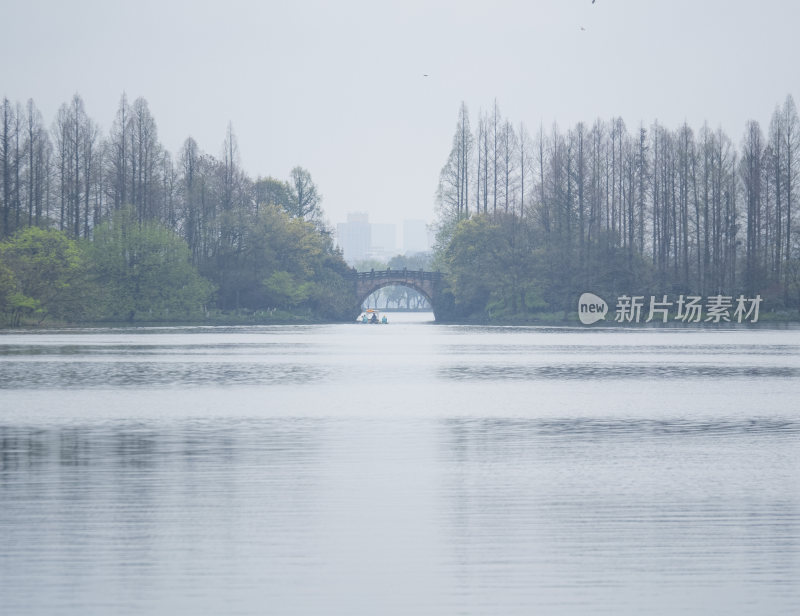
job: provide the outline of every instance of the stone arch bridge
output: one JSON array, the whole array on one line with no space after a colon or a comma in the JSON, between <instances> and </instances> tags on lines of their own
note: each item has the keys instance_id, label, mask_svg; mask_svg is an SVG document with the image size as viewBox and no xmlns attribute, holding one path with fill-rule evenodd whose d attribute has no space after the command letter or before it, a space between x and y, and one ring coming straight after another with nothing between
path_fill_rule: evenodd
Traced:
<instances>
[{"instance_id":1,"label":"stone arch bridge","mask_svg":"<svg viewBox=\"0 0 800 616\"><path fill-rule=\"evenodd\" d=\"M381 288L389 286L404 286L413 289L425 297L431 306L435 314L442 287L443 275L439 272L430 272L422 270L409 270L405 269L399 270L388 269L379 271L373 270L366 272L354 272L352 277L358 299L358 305L359 309L368 296Z\"/></svg>"}]
</instances>

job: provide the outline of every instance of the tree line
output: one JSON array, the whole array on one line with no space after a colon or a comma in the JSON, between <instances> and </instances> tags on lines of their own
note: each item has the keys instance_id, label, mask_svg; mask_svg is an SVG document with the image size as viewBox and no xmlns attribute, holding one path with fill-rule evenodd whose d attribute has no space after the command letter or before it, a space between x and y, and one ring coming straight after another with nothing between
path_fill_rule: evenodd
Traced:
<instances>
[{"instance_id":1,"label":"tree line","mask_svg":"<svg viewBox=\"0 0 800 616\"><path fill-rule=\"evenodd\" d=\"M766 131L755 121L748 122L738 145L719 128L713 131L707 124L696 130L685 123L673 130L657 122L630 129L621 118L577 124L565 131L554 125L531 136L526 127L503 118L496 103L472 123L466 104L461 104L450 153L441 171L436 198L439 212L437 250L440 265L450 273L454 315L512 317L539 311L573 310L576 293L595 289L611 296L623 294L761 294L769 310L796 309L800 303L800 245L797 212L800 166L800 123L793 98L788 95L783 105L776 106Z\"/></svg>"},{"instance_id":2,"label":"tree line","mask_svg":"<svg viewBox=\"0 0 800 616\"><path fill-rule=\"evenodd\" d=\"M194 139L189 136L175 157L159 142L156 122L144 97L130 102L123 93L111 128L105 135L90 117L79 93L61 106L49 128L32 100L23 105L3 99L0 109L0 300L0 311L14 320L27 313L57 314L53 298L31 297L23 261L34 256L33 243L52 257L76 250L81 255L70 261L83 274L68 275L67 287L93 283L95 296L102 280L107 290L123 280L133 285L69 313L75 316L132 320L157 312L162 318L182 312L215 309L221 311L293 311L332 319L350 310L344 277L349 272L323 221L320 193L309 172L297 165L285 181L270 176L251 178L241 168L236 137L229 123L218 157L201 151ZM157 302L179 282L169 276L142 278L144 270L157 271L154 259L182 273L181 286L194 289L191 300Z\"/></svg>"}]
</instances>

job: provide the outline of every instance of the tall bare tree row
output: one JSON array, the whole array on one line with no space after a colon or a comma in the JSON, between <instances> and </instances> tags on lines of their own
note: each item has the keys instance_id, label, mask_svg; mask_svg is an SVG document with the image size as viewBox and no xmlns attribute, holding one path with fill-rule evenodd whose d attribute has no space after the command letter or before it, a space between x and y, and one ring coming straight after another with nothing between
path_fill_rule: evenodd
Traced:
<instances>
[{"instance_id":1,"label":"tall bare tree row","mask_svg":"<svg viewBox=\"0 0 800 616\"><path fill-rule=\"evenodd\" d=\"M23 107L4 98L0 106L0 240L27 226L60 229L75 238L91 239L93 228L121 207L132 207L137 222L157 221L187 239L195 265L234 250L241 239L242 217L268 205L277 205L292 215L323 225L320 208L321 196L308 171L299 166L292 169L290 181L251 179L241 169L235 133L229 124L219 158L202 152L193 138L188 138L175 159L161 145L155 120L144 97L130 102L123 93L111 128L105 136L87 112L83 99L77 94L60 108L49 130L32 99ZM468 123L462 137L472 139ZM460 184L466 192L468 184L467 175Z\"/></svg>"},{"instance_id":2,"label":"tall bare tree row","mask_svg":"<svg viewBox=\"0 0 800 616\"><path fill-rule=\"evenodd\" d=\"M438 194L438 198L442 206L448 213L449 218L459 220L469 217L470 173L474 147L474 140L470 127L470 123L466 105L462 103L459 113L457 126L454 136L450 155L440 175L440 188Z\"/></svg>"},{"instance_id":3,"label":"tall bare tree row","mask_svg":"<svg viewBox=\"0 0 800 616\"><path fill-rule=\"evenodd\" d=\"M791 278L800 276L797 207L800 172L800 121L791 95L785 102L774 111L766 136L757 121L747 122L738 150L726 133L704 126L697 132L687 124L671 130L656 122L630 131L621 118L595 122L590 128L581 122L565 132L554 126L531 140L521 124L519 129L501 116L496 102L490 114L479 113L475 137L463 135L470 122L466 108L462 102L453 148L440 177L438 196L443 220L501 212L525 218L536 224L542 245L556 246L565 270L574 262L586 263L612 250L622 249L628 270L640 259L650 263L659 288L708 294L740 289L753 293L770 285L787 291Z\"/></svg>"}]
</instances>

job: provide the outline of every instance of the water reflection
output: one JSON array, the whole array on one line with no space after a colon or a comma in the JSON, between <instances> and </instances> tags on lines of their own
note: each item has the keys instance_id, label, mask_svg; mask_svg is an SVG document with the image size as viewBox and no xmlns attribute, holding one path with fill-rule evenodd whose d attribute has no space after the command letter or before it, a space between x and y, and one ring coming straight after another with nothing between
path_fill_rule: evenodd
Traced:
<instances>
[{"instance_id":1,"label":"water reflection","mask_svg":"<svg viewBox=\"0 0 800 616\"><path fill-rule=\"evenodd\" d=\"M738 366L734 365L686 363L682 364L654 363L650 364L614 363L606 364L571 362L546 365L522 365L495 363L490 365L452 365L440 368L438 374L445 379L472 381L477 380L501 381L551 379L578 380L652 379L726 379L797 378L800 374L800 368L788 366Z\"/></svg>"},{"instance_id":2,"label":"water reflection","mask_svg":"<svg viewBox=\"0 0 800 616\"><path fill-rule=\"evenodd\" d=\"M0 554L0 592L4 598L4 613L136 614L141 613L247 613L308 564L309 549L319 541L316 505L325 422L298 420L209 422L201 419L168 427L133 423L103 426L87 425L45 430L16 425L0 425L0 503L0 529L13 529L13 534L4 533ZM281 562L282 570L270 570L267 579L253 563ZM294 558L295 569L286 566Z\"/></svg>"},{"instance_id":3,"label":"water reflection","mask_svg":"<svg viewBox=\"0 0 800 616\"><path fill-rule=\"evenodd\" d=\"M800 423L792 419L757 418L749 421L735 418L696 422L686 418L651 420L564 418L555 420L473 419L442 420L441 462L448 469L442 480L442 492L448 500L442 529L451 535L452 560L461 595L498 613L523 613L511 598L526 594L544 610L562 613L710 613L743 613L778 613L787 605L800 605L796 574L800 544L800 509L796 497L785 492L786 485L795 484L800 465L795 452Z\"/></svg>"},{"instance_id":4,"label":"water reflection","mask_svg":"<svg viewBox=\"0 0 800 616\"><path fill-rule=\"evenodd\" d=\"M223 614L491 614L796 613L800 608L800 458L797 454L800 332L577 331L554 328L480 328L395 324L380 328L339 326L16 333L0 337L0 590L4 613L119 614L162 613Z\"/></svg>"},{"instance_id":5,"label":"water reflection","mask_svg":"<svg viewBox=\"0 0 800 616\"><path fill-rule=\"evenodd\" d=\"M708 436L717 435L740 434L787 438L800 435L800 420L786 417L718 417L710 418L701 416L696 418L685 417L655 418L627 417L623 418L605 417L598 418L584 417L526 419L516 418L450 418L442 421L452 433L455 447L460 442L498 440L503 442L536 439L552 436L564 437L573 440L585 438L602 439L621 437L636 440L657 436L679 437L697 435Z\"/></svg>"},{"instance_id":6,"label":"water reflection","mask_svg":"<svg viewBox=\"0 0 800 616\"><path fill-rule=\"evenodd\" d=\"M688 356L755 356L775 357L800 354L800 346L789 343L779 344L704 344L700 345L672 344L667 343L655 345L632 340L629 345L609 344L601 345L584 340L571 344L554 344L546 337L536 338L537 344L529 344L532 335L522 337L513 344L499 344L494 341L490 344L471 344L447 345L444 351L450 354L460 355L477 353L483 355L524 355L528 357L534 357L538 355L556 355L563 354L588 357L599 356L622 356L631 357L646 356L651 357L658 356L679 355L685 359ZM541 336L541 331L535 333Z\"/></svg>"},{"instance_id":7,"label":"water reflection","mask_svg":"<svg viewBox=\"0 0 800 616\"><path fill-rule=\"evenodd\" d=\"M42 361L0 362L0 389L72 389L95 388L114 389L179 386L186 387L210 387L243 385L302 384L325 379L330 371L324 367L294 363L272 363L261 361L208 361L183 361L179 362L159 361L150 362L114 361Z\"/></svg>"},{"instance_id":8,"label":"water reflection","mask_svg":"<svg viewBox=\"0 0 800 616\"><path fill-rule=\"evenodd\" d=\"M0 425L0 449L3 470L26 468L37 466L63 467L86 466L90 464L109 463L116 467L139 466L159 466L166 461L201 459L208 461L230 461L239 456L292 460L312 456L319 447L318 431L326 424L322 420L284 419L242 420L238 418L210 421L199 418L183 421L179 424L155 427L148 423L122 421L117 423L102 425L82 425L48 429L18 425Z\"/></svg>"},{"instance_id":9,"label":"water reflection","mask_svg":"<svg viewBox=\"0 0 800 616\"><path fill-rule=\"evenodd\" d=\"M134 344L130 343L120 344L59 344L10 344L0 345L0 356L40 357L81 356L92 357L114 356L125 357L154 356L158 357L180 355L201 356L206 355L239 357L255 354L261 355L278 353L282 355L291 354L304 355L317 350L312 344L296 343L289 347L283 342L255 342L244 340L234 343L217 341L213 345L203 344Z\"/></svg>"}]
</instances>

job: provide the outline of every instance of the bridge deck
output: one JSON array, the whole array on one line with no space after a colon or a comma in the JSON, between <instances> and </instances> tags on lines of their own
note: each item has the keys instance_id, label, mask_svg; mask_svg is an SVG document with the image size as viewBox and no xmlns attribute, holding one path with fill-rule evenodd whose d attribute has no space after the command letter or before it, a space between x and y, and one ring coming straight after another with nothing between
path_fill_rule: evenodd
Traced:
<instances>
[{"instance_id":1,"label":"bridge deck","mask_svg":"<svg viewBox=\"0 0 800 616\"><path fill-rule=\"evenodd\" d=\"M434 282L439 282L442 278L441 272L432 272L421 270L410 270L404 269L400 270L394 269L388 269L386 270L372 270L368 272L354 272L352 275L356 280L361 281L375 280L384 279L418 281L426 280Z\"/></svg>"}]
</instances>

